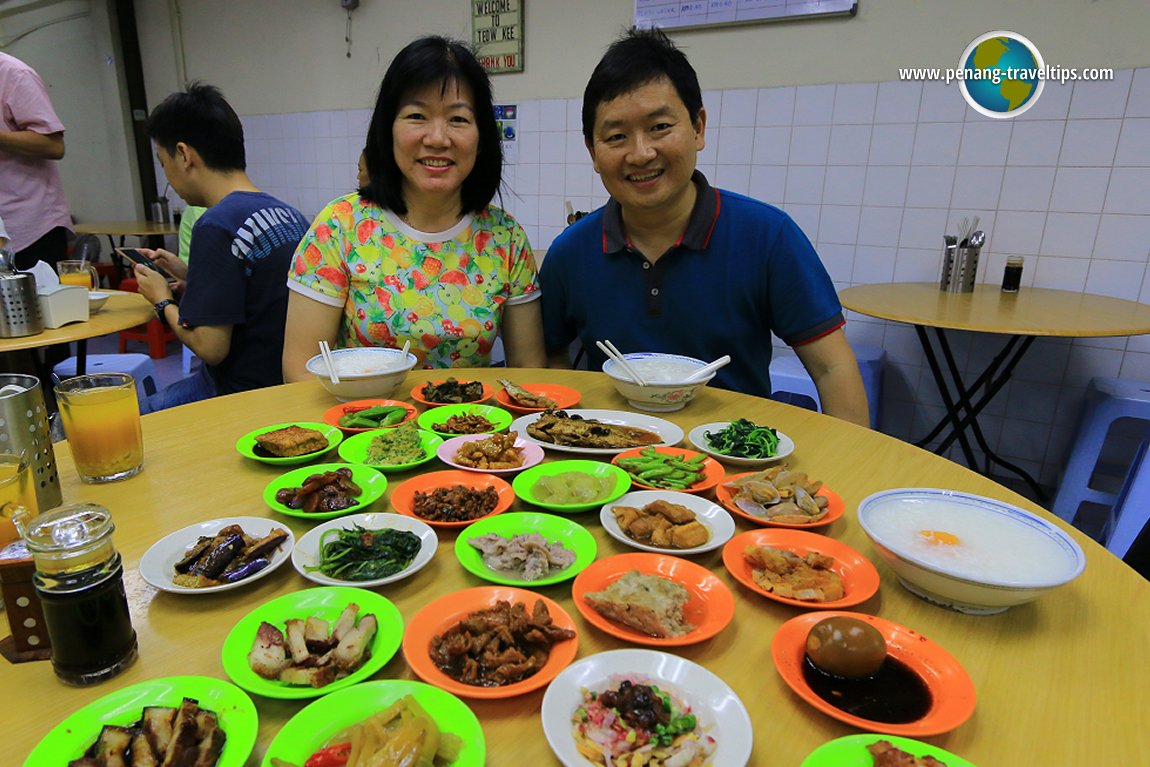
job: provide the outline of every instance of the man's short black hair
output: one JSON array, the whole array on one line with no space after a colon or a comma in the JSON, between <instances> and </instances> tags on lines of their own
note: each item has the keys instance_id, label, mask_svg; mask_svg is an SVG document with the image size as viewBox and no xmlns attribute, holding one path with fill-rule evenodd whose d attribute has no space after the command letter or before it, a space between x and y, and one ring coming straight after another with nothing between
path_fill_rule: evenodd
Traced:
<instances>
[{"instance_id":1,"label":"man's short black hair","mask_svg":"<svg viewBox=\"0 0 1150 767\"><path fill-rule=\"evenodd\" d=\"M147 121L146 128L151 140L170 154L175 154L177 143L183 142L196 150L208 168L215 171L242 171L246 169L246 161L242 123L217 87L197 82L189 85L186 91L172 93L152 111Z\"/></svg>"},{"instance_id":2,"label":"man's short black hair","mask_svg":"<svg viewBox=\"0 0 1150 767\"><path fill-rule=\"evenodd\" d=\"M482 211L493 199L501 184L502 150L498 126L494 116L493 98L489 78L470 49L462 42L439 36L426 36L409 43L393 59L381 83L364 150L370 183L360 191L362 196L400 214L408 212L402 190L403 176L396 162L393 141L393 125L402 101L413 92L438 83L443 94L452 85L467 86L472 93L479 136L478 151L474 167L462 184L462 213Z\"/></svg>"},{"instance_id":3,"label":"man's short black hair","mask_svg":"<svg viewBox=\"0 0 1150 767\"><path fill-rule=\"evenodd\" d=\"M696 121L703 106L702 96L696 72L683 52L658 28L639 29L634 27L610 46L594 70L585 89L582 110L582 126L584 138L588 143L592 143L596 112L598 106L655 81L665 78L671 83L687 109L692 123Z\"/></svg>"}]
</instances>

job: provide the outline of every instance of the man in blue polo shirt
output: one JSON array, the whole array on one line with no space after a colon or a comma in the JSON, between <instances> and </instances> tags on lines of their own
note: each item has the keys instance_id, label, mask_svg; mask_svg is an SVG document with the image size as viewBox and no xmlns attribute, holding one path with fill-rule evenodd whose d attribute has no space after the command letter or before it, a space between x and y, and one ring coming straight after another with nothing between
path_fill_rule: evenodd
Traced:
<instances>
[{"instance_id":1,"label":"man in blue polo shirt","mask_svg":"<svg viewBox=\"0 0 1150 767\"><path fill-rule=\"evenodd\" d=\"M695 168L697 152L703 148L706 115L696 74L687 59L659 29L633 30L612 45L594 70L584 94L582 121L585 141L596 169L612 199L565 230L549 248L540 273L546 341L554 366L567 366L566 349L579 337L595 370L605 361L594 341L609 338L623 351L673 352L710 360L728 353L734 361L718 373L712 384L760 396L770 396L771 332L793 347L818 388L824 412L863 425L869 425L868 406L857 363L842 330L845 321L832 282L802 230L781 210L750 198L711 187Z\"/></svg>"}]
</instances>

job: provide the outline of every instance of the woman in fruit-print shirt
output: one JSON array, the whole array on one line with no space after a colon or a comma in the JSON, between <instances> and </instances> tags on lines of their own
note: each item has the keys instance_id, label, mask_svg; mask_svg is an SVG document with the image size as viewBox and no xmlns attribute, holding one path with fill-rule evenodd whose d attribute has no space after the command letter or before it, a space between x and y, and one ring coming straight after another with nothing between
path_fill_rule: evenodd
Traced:
<instances>
[{"instance_id":1,"label":"woman in fruit-print shirt","mask_svg":"<svg viewBox=\"0 0 1150 767\"><path fill-rule=\"evenodd\" d=\"M285 381L307 380L306 361L316 353L320 339L341 347L372 346L400 347L408 340L422 368L487 366L495 339L501 334L509 366L545 367L536 267L525 232L510 215L490 204L501 182L502 157L488 77L464 44L439 37L424 37L408 45L392 61L381 86L364 153L370 181L357 192L334 201L321 212L297 248L288 280L290 291L283 361Z\"/></svg>"}]
</instances>

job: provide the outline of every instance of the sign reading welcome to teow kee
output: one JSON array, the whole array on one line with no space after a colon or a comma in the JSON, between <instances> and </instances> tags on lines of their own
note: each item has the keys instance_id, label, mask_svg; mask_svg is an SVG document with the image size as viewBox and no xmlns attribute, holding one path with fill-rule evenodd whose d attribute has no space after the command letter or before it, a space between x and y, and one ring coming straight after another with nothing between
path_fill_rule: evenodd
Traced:
<instances>
[{"instance_id":1,"label":"sign reading welcome to teow kee","mask_svg":"<svg viewBox=\"0 0 1150 767\"><path fill-rule=\"evenodd\" d=\"M473 42L480 63L488 73L522 72L524 68L523 57L523 0L469 0L473 18Z\"/></svg>"}]
</instances>

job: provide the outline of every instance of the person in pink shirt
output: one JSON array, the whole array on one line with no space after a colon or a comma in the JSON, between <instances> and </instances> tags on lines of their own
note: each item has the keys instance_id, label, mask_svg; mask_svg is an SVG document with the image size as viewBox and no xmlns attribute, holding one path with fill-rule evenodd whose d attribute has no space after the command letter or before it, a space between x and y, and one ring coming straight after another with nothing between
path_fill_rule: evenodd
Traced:
<instances>
[{"instance_id":1,"label":"person in pink shirt","mask_svg":"<svg viewBox=\"0 0 1150 767\"><path fill-rule=\"evenodd\" d=\"M40 260L53 266L66 255L71 220L63 188L55 162L65 156L64 127L52 106L45 84L36 71L15 57L0 52L0 215L5 221L10 238L9 248L16 254L16 266L25 270Z\"/></svg>"}]
</instances>

